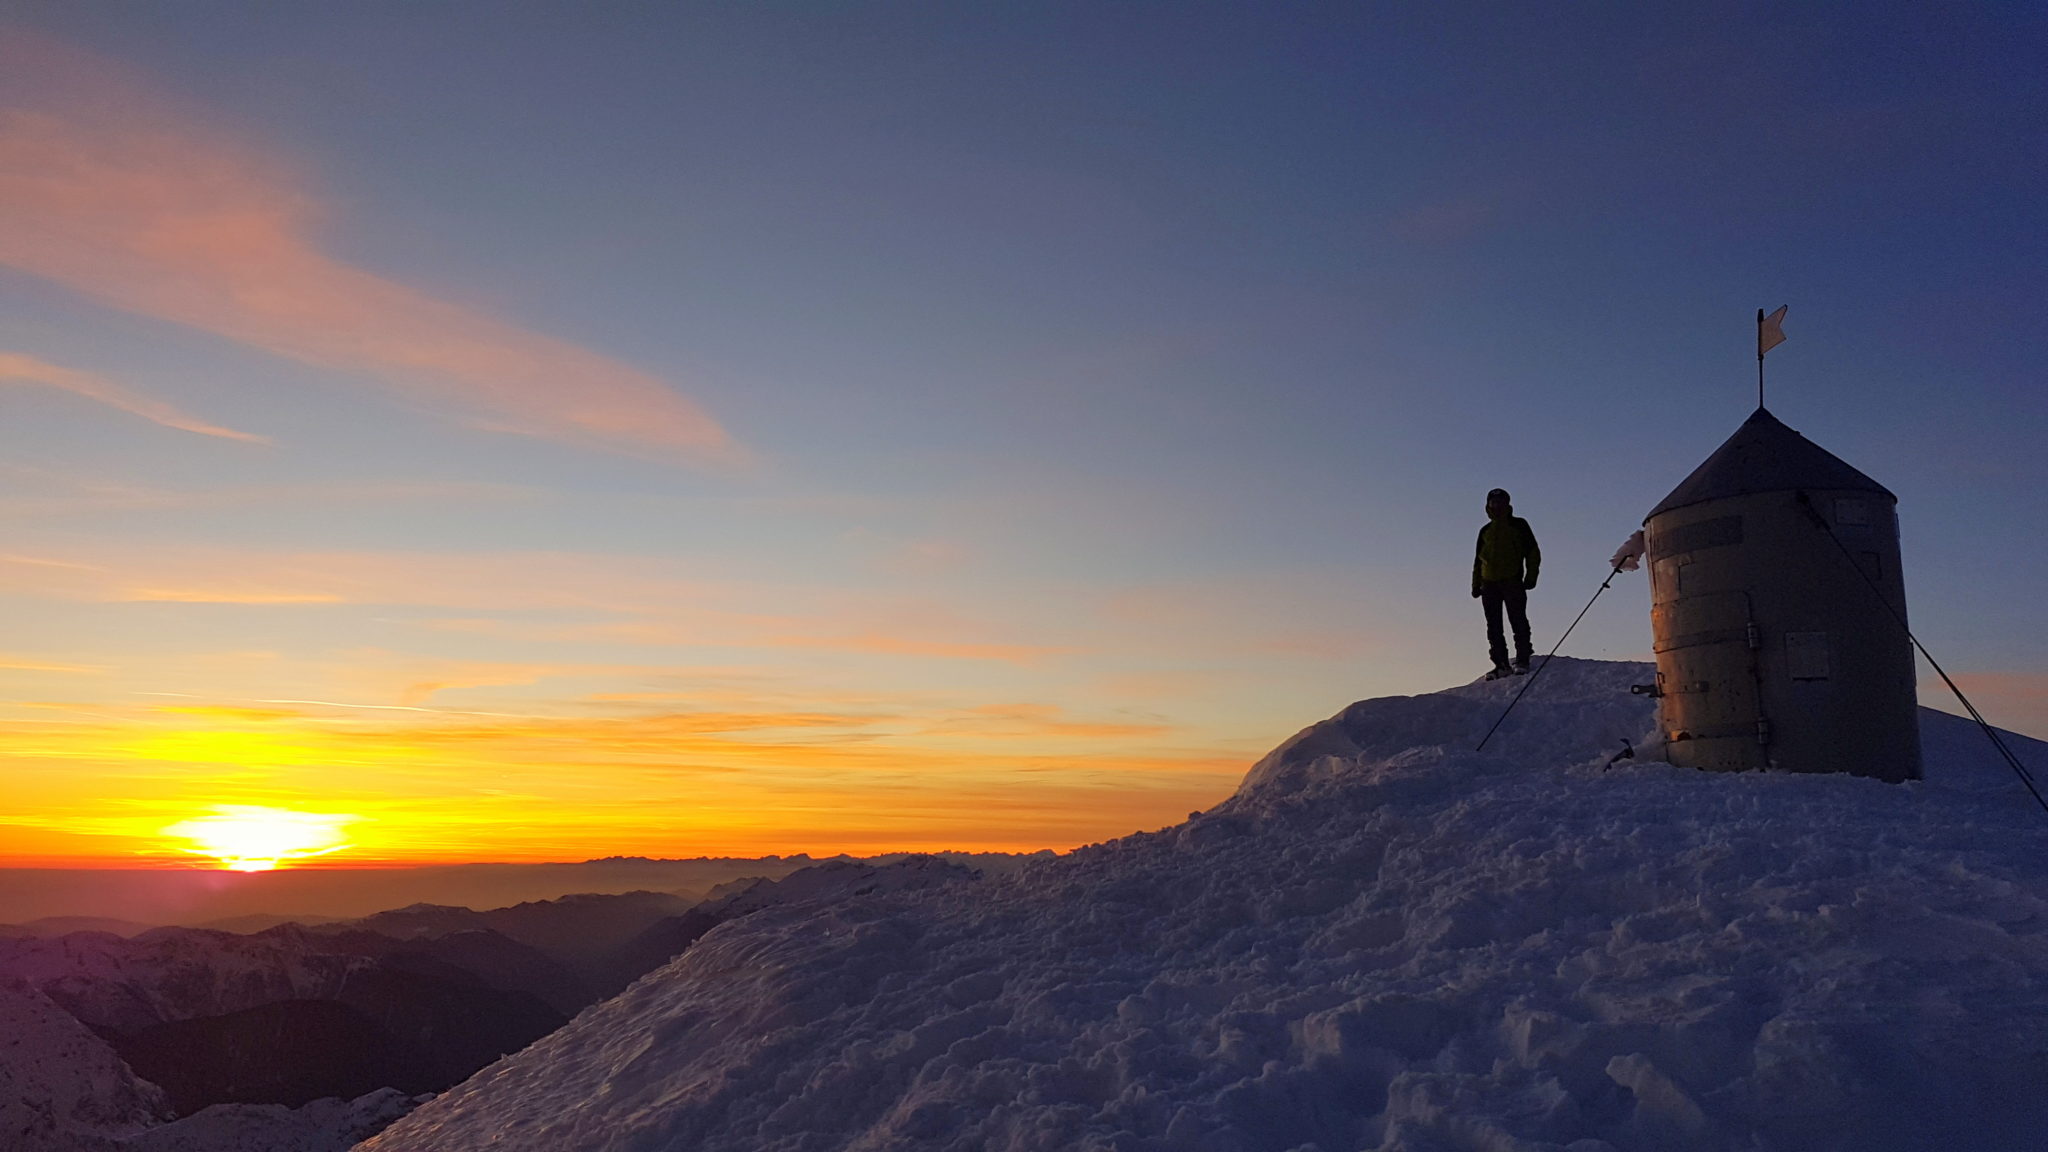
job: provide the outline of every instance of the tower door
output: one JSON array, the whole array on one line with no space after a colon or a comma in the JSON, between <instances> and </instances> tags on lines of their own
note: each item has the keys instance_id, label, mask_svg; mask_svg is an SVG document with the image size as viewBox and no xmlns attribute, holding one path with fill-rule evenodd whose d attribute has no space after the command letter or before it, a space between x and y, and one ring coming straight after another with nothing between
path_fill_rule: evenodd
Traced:
<instances>
[{"instance_id":1,"label":"tower door","mask_svg":"<svg viewBox=\"0 0 2048 1152\"><path fill-rule=\"evenodd\" d=\"M1741 592L1682 595L1652 608L1659 684L1662 695L1660 716L1670 762L1710 770L1736 771L1768 767L1768 730L1761 712L1756 657L1748 594Z\"/></svg>"}]
</instances>

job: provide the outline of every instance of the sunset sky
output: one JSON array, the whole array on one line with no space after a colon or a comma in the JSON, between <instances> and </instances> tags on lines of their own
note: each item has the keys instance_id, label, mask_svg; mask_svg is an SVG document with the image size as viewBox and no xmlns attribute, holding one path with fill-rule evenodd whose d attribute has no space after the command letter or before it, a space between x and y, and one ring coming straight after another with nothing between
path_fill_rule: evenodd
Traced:
<instances>
[{"instance_id":1,"label":"sunset sky","mask_svg":"<svg viewBox=\"0 0 2048 1152\"><path fill-rule=\"evenodd\" d=\"M1915 629L1996 724L2048 737L2048 322L2048 16L2039 5L1526 5L30 3L0 33L0 864L211 864L193 830L255 808L294 813L321 865L956 848L1056 849L1173 822L1224 797L1258 754L1356 698L1437 690L1485 669L1485 637L1465 580L1486 489L1507 486L1545 547L1532 613L1544 649L1606 575L1606 556L1754 407L1754 309L1790 304L1768 403L1782 419L1898 493ZM1648 593L1640 574L1619 578L1565 649L1578 657L1648 658Z\"/></svg>"}]
</instances>

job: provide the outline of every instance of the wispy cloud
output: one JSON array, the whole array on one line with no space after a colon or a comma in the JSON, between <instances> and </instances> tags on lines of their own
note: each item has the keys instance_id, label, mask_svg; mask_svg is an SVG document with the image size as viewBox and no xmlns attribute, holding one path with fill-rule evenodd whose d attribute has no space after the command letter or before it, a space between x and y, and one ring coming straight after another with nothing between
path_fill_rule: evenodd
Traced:
<instances>
[{"instance_id":1,"label":"wispy cloud","mask_svg":"<svg viewBox=\"0 0 2048 1152\"><path fill-rule=\"evenodd\" d=\"M154 602L212 604L280 605L343 603L343 597L325 593L282 591L248 587L137 587L127 591L122 599L135 602Z\"/></svg>"},{"instance_id":2,"label":"wispy cloud","mask_svg":"<svg viewBox=\"0 0 2048 1152\"><path fill-rule=\"evenodd\" d=\"M571 612L617 613L699 599L707 586L690 582L676 564L636 557L538 551L493 553L299 552L168 544L148 547L75 547L66 555L0 554L0 590L74 601L280 604L360 604L436 606L483 612L556 610Z\"/></svg>"},{"instance_id":3,"label":"wispy cloud","mask_svg":"<svg viewBox=\"0 0 2048 1152\"><path fill-rule=\"evenodd\" d=\"M192 488L172 488L121 479L98 471L93 473L0 462L0 515L70 517L89 512L146 509L188 510L286 507L297 509L351 508L384 505L423 506L486 503L535 503L547 498L538 488L513 484L432 480L239 484Z\"/></svg>"},{"instance_id":4,"label":"wispy cloud","mask_svg":"<svg viewBox=\"0 0 2048 1152\"><path fill-rule=\"evenodd\" d=\"M89 674L105 671L99 666L37 660L9 656L0 652L0 670L56 673Z\"/></svg>"},{"instance_id":5,"label":"wispy cloud","mask_svg":"<svg viewBox=\"0 0 2048 1152\"><path fill-rule=\"evenodd\" d=\"M97 375L56 365L23 354L0 352L0 382L46 386L99 402L167 427L198 434L255 443L269 443L265 437L215 425L185 414L173 406L138 393Z\"/></svg>"},{"instance_id":6,"label":"wispy cloud","mask_svg":"<svg viewBox=\"0 0 2048 1152\"><path fill-rule=\"evenodd\" d=\"M105 571L101 567L81 562L71 561L47 557L40 557L15 554L0 554L0 564L11 564L24 566L74 571L92 572Z\"/></svg>"},{"instance_id":7,"label":"wispy cloud","mask_svg":"<svg viewBox=\"0 0 2048 1152\"><path fill-rule=\"evenodd\" d=\"M1111 674L1101 677L1094 685L1103 697L1114 699L1127 699L1152 701L1193 696L1218 690L1227 678L1220 672L1208 670L1173 669Z\"/></svg>"},{"instance_id":8,"label":"wispy cloud","mask_svg":"<svg viewBox=\"0 0 2048 1152\"><path fill-rule=\"evenodd\" d=\"M175 112L170 98L111 61L39 36L0 31L0 262L118 307L187 325L300 361L375 375L419 403L455 410L491 427L713 463L738 463L745 455L714 419L663 381L594 351L522 328L341 261L322 250L315 235L323 211L317 197L281 163L189 113Z\"/></svg>"},{"instance_id":9,"label":"wispy cloud","mask_svg":"<svg viewBox=\"0 0 2048 1152\"><path fill-rule=\"evenodd\" d=\"M1127 722L1084 721L1069 718L1061 708L1051 705L1023 703L979 706L942 719L929 729L932 733L1007 739L1023 737L1054 737L1091 740L1115 740L1159 737L1173 731L1173 726L1155 721Z\"/></svg>"},{"instance_id":10,"label":"wispy cloud","mask_svg":"<svg viewBox=\"0 0 2048 1152\"><path fill-rule=\"evenodd\" d=\"M866 632L855 634L783 635L764 638L758 642L770 646L793 647L954 660L992 661L1028 665L1077 651L1067 647L1005 643L958 642Z\"/></svg>"},{"instance_id":11,"label":"wispy cloud","mask_svg":"<svg viewBox=\"0 0 2048 1152\"><path fill-rule=\"evenodd\" d=\"M556 624L481 618L435 620L427 625L440 630L531 641L616 643L654 647L705 646L802 649L927 659L1008 663L1028 667L1082 651L1078 647L966 639L960 634L988 626L959 622L943 612L926 621L904 620L899 613L874 613L855 603L837 614L779 615L705 609L651 613L647 618L615 622ZM867 626L862 612L884 617L878 624Z\"/></svg>"},{"instance_id":12,"label":"wispy cloud","mask_svg":"<svg viewBox=\"0 0 2048 1152\"><path fill-rule=\"evenodd\" d=\"M155 710L168 714L199 716L203 718L260 723L296 719L306 714L299 711L274 708L259 708L222 705L193 705L189 706L160 706Z\"/></svg>"}]
</instances>

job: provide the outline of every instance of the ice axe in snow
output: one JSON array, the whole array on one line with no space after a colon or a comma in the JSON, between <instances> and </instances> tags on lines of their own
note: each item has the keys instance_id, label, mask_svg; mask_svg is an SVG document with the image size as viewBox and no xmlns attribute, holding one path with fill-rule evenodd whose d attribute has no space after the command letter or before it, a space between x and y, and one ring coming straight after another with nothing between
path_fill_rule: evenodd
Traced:
<instances>
[{"instance_id":1,"label":"ice axe in snow","mask_svg":"<svg viewBox=\"0 0 2048 1152\"><path fill-rule=\"evenodd\" d=\"M1646 549L1643 532L1638 529L1610 560L1613 569L1543 660L1526 679L1522 686L1476 747L1475 752L1483 750L1487 743L1547 666L1558 650L1604 591L1608 589L1613 578L1623 572L1636 570Z\"/></svg>"}]
</instances>

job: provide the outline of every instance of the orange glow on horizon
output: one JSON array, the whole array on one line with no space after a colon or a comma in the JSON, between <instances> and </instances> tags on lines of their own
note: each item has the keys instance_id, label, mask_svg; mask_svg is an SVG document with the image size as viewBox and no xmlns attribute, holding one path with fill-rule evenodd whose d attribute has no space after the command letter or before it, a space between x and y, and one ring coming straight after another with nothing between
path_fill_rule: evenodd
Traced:
<instances>
[{"instance_id":1,"label":"orange glow on horizon","mask_svg":"<svg viewBox=\"0 0 2048 1152\"><path fill-rule=\"evenodd\" d=\"M1173 725L1016 702L917 711L906 700L814 700L800 710L779 699L719 701L732 709L687 710L633 701L554 702L551 715L419 710L323 713L197 697L184 704L101 705L45 718L0 719L18 784L13 817L0 817L0 866L218 867L237 870L369 868L488 862L574 861L612 856L675 858L956 850L1057 851L1171 823L1228 795L1251 757L1184 745ZM85 805L91 794L120 800Z\"/></svg>"}]
</instances>

